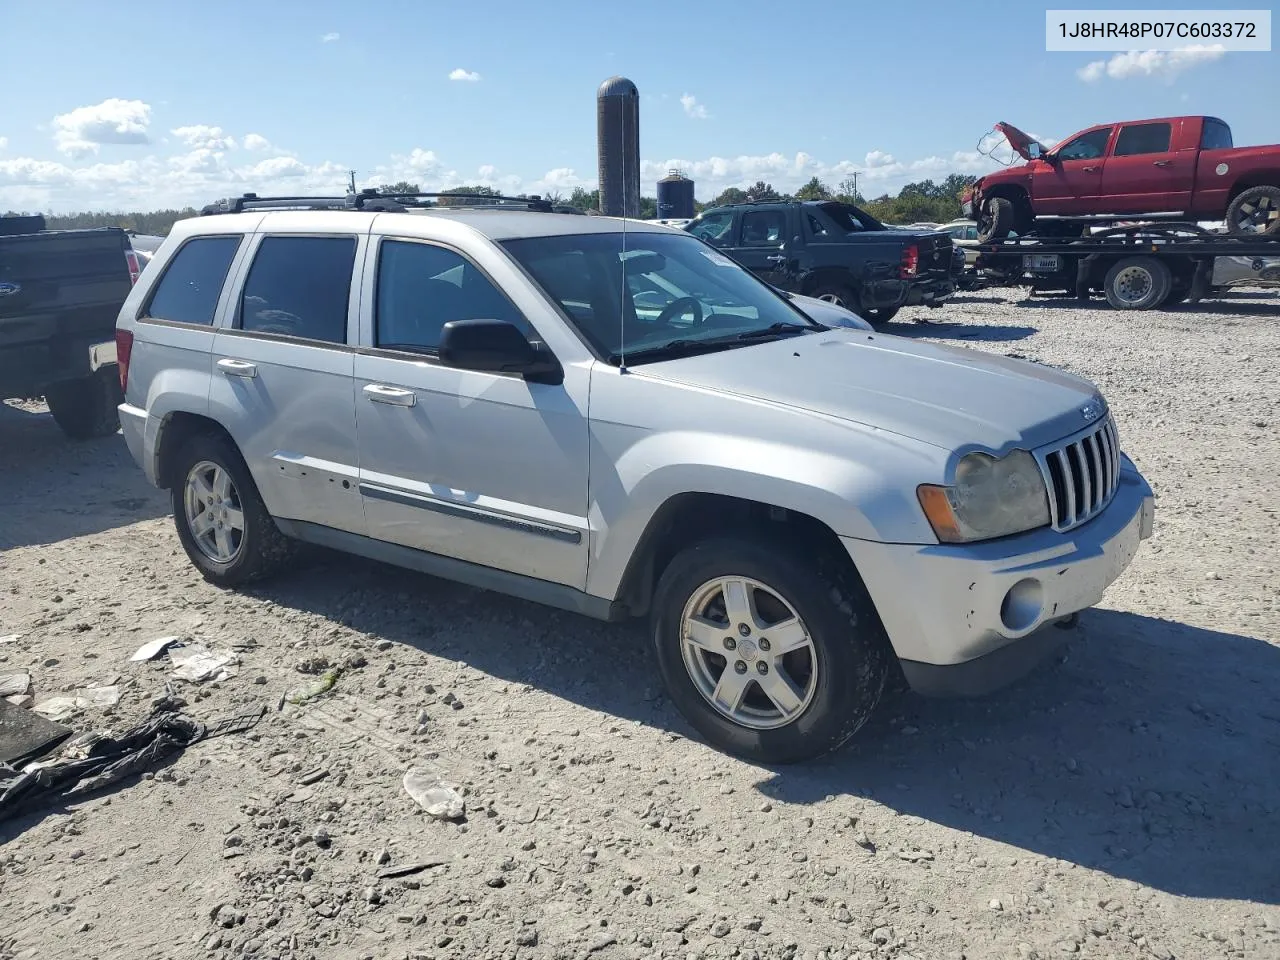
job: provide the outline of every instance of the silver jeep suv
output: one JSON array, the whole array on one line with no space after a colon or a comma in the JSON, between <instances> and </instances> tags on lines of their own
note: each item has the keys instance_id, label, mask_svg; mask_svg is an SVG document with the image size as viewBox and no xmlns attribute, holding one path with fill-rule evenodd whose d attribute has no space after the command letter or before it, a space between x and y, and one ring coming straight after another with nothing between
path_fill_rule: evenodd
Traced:
<instances>
[{"instance_id":1,"label":"silver jeep suv","mask_svg":"<svg viewBox=\"0 0 1280 960\"><path fill-rule=\"evenodd\" d=\"M658 668L677 707L718 748L762 762L798 761L839 747L869 718L892 670L923 694L982 694L1026 672L1067 634L1046 628L1097 602L1153 530L1153 492L1121 449L1113 416L1092 384L1044 366L816 322L803 307L690 234L638 222L555 214L534 198L486 206L434 206L420 195L375 200L366 194L305 201L237 198L176 225L120 312L117 349L126 400L119 410L129 448L151 482L171 491L177 533L192 562L210 582L233 587L280 569L303 540L608 620L648 616Z\"/></svg>"}]
</instances>

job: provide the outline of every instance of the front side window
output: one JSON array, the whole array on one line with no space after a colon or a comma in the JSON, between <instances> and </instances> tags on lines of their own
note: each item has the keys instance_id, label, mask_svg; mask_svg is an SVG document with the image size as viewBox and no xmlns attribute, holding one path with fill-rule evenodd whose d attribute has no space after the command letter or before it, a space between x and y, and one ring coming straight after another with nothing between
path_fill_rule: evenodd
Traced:
<instances>
[{"instance_id":1,"label":"front side window","mask_svg":"<svg viewBox=\"0 0 1280 960\"><path fill-rule=\"evenodd\" d=\"M262 239L245 283L241 301L239 327L245 331L287 336L330 343L346 343L349 299L357 243L353 237L269 236Z\"/></svg>"},{"instance_id":2,"label":"front side window","mask_svg":"<svg viewBox=\"0 0 1280 960\"><path fill-rule=\"evenodd\" d=\"M556 302L597 351L616 363L625 351L628 364L669 355L745 346L760 339L821 329L775 291L737 263L689 236L648 233L571 235L507 240L502 244L552 300Z\"/></svg>"},{"instance_id":3,"label":"front side window","mask_svg":"<svg viewBox=\"0 0 1280 960\"><path fill-rule=\"evenodd\" d=\"M1164 122L1124 126L1120 131L1113 154L1115 156L1126 156L1169 152L1171 139L1171 123Z\"/></svg>"},{"instance_id":4,"label":"front side window","mask_svg":"<svg viewBox=\"0 0 1280 960\"><path fill-rule=\"evenodd\" d=\"M230 267L242 241L242 235L223 235L196 238L186 242L174 256L157 285L145 312L146 317L174 322L209 326L213 323L215 311Z\"/></svg>"},{"instance_id":5,"label":"front side window","mask_svg":"<svg viewBox=\"0 0 1280 960\"><path fill-rule=\"evenodd\" d=\"M1087 160L1101 158L1105 152L1112 129L1108 127L1082 134L1069 142L1057 151L1057 158L1064 161L1075 160Z\"/></svg>"},{"instance_id":6,"label":"front side window","mask_svg":"<svg viewBox=\"0 0 1280 960\"><path fill-rule=\"evenodd\" d=\"M384 239L379 250L375 307L375 345L387 349L433 352L438 348L444 326L448 321L468 319L496 319L513 323L528 333L528 325L517 309L475 265L454 251L428 243Z\"/></svg>"}]
</instances>

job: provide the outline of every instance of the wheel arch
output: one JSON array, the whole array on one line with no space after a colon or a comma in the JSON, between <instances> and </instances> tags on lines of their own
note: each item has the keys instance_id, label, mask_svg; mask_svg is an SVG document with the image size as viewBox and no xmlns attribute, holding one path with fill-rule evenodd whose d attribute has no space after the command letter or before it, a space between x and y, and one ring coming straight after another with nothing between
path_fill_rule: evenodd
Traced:
<instances>
[{"instance_id":1,"label":"wheel arch","mask_svg":"<svg viewBox=\"0 0 1280 960\"><path fill-rule=\"evenodd\" d=\"M858 293L859 282L853 271L846 267L838 266L824 266L812 270L802 279L799 292L803 295L812 295L814 291L824 286L831 285L837 285L845 287L856 297Z\"/></svg>"},{"instance_id":2,"label":"wheel arch","mask_svg":"<svg viewBox=\"0 0 1280 960\"><path fill-rule=\"evenodd\" d=\"M173 475L177 453L192 436L204 434L223 437L235 447L235 442L230 433L222 424L209 416L179 410L170 412L163 417L158 428L155 446L155 469L156 485L161 489L171 489L177 479Z\"/></svg>"},{"instance_id":3,"label":"wheel arch","mask_svg":"<svg viewBox=\"0 0 1280 960\"><path fill-rule=\"evenodd\" d=\"M1268 168L1261 170L1254 170L1241 174L1233 183L1228 193L1227 201L1229 205L1241 192L1257 186L1271 186L1280 187L1280 168Z\"/></svg>"},{"instance_id":4,"label":"wheel arch","mask_svg":"<svg viewBox=\"0 0 1280 960\"><path fill-rule=\"evenodd\" d=\"M808 513L738 496L703 492L685 492L668 497L652 516L638 540L618 586L617 598L633 617L648 614L656 585L667 564L682 550L698 541L730 530L801 548L811 555L845 567L861 583L856 564L833 529L827 524Z\"/></svg>"}]
</instances>

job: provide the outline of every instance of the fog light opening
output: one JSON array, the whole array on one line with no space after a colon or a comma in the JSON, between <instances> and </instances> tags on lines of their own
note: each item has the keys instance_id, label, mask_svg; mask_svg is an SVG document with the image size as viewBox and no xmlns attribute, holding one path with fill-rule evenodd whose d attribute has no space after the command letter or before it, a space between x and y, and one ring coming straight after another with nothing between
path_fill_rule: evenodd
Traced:
<instances>
[{"instance_id":1,"label":"fog light opening","mask_svg":"<svg viewBox=\"0 0 1280 960\"><path fill-rule=\"evenodd\" d=\"M1043 609L1043 587L1039 580L1028 578L1018 582L1008 591L1002 602L1000 612L1001 621L1008 631L1018 633L1028 630L1040 619Z\"/></svg>"}]
</instances>

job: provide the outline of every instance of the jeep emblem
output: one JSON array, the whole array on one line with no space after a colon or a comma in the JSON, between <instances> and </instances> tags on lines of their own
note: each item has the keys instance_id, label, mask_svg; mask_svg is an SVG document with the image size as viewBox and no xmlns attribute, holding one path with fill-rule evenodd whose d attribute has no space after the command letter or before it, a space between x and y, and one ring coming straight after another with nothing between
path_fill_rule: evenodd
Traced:
<instances>
[{"instance_id":1,"label":"jeep emblem","mask_svg":"<svg viewBox=\"0 0 1280 960\"><path fill-rule=\"evenodd\" d=\"M1097 407L1093 404L1088 404L1083 406L1080 411L1081 415L1086 422L1092 422L1098 415Z\"/></svg>"},{"instance_id":2,"label":"jeep emblem","mask_svg":"<svg viewBox=\"0 0 1280 960\"><path fill-rule=\"evenodd\" d=\"M0 283L0 297L5 297L15 295L21 291L21 286L16 283L4 281Z\"/></svg>"}]
</instances>

